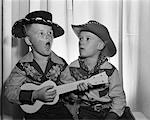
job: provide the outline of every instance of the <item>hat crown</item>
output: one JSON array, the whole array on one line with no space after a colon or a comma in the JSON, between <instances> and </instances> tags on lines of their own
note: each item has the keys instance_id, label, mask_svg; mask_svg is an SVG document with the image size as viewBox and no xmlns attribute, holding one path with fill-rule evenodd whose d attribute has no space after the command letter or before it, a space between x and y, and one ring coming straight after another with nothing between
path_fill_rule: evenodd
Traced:
<instances>
[{"instance_id":1,"label":"hat crown","mask_svg":"<svg viewBox=\"0 0 150 120\"><path fill-rule=\"evenodd\" d=\"M92 20L91 20L87 23L87 24L91 25L89 24L96 25L93 27L98 27L96 28L101 30L101 32L105 32L106 33L104 34L109 33L107 28L102 24L96 21Z\"/></svg>"},{"instance_id":2,"label":"hat crown","mask_svg":"<svg viewBox=\"0 0 150 120\"><path fill-rule=\"evenodd\" d=\"M52 21L52 14L46 11L36 11L32 12L26 15L25 18L30 19L43 18L41 19Z\"/></svg>"}]
</instances>

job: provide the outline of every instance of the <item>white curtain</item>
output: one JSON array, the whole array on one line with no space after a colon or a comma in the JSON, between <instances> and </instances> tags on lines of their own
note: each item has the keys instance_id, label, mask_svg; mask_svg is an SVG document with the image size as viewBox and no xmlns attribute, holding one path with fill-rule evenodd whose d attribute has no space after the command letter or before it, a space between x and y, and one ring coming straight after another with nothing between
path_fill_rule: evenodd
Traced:
<instances>
[{"instance_id":1,"label":"white curtain","mask_svg":"<svg viewBox=\"0 0 150 120\"><path fill-rule=\"evenodd\" d=\"M141 1L143 0L3 0L1 3L3 7L0 12L4 12L2 17L0 26L4 25L3 26L3 31L0 33L3 34L1 49L3 52L3 64L3 70L2 72L3 76L2 83L4 83L9 74L11 70L17 62L22 56L28 52L28 49L24 42L20 40L12 40L11 35L11 27L15 21L25 16L28 12L36 10L47 10L53 14L53 21L58 24L62 26L65 30L65 35L60 37L55 40L52 48L57 54L65 59L69 63L78 58L78 39L71 28L71 24L82 24L87 22L92 19L100 22L105 25L108 29L115 44L117 48L117 53L114 57L109 59L110 62L116 66L123 78L124 86L125 91L127 99L127 103L133 111L140 111L145 112L146 116L150 117L150 113L147 111L150 111L150 97L146 97L149 95L144 95L144 92L150 91L149 87L141 82L141 79L149 83L148 78L150 77L148 71L145 76L145 74L141 72L140 67L142 67L142 71L147 71L147 66L143 67L143 62L145 62L142 58L146 59L150 58L150 55L143 48L150 43L148 40L150 36L149 30L150 26L149 19L150 21L150 2L147 0ZM10 110L5 109L4 117L8 117L10 119L17 118L16 113L20 113L14 106L9 109L11 105L10 103L7 108ZM143 104L144 97L148 100ZM141 43L141 39L148 39ZM146 86L145 90L141 87L145 85ZM144 27L146 27L147 35L144 31L145 31ZM142 93L142 97L138 93ZM145 56L141 55L147 53ZM3 18L3 23L1 22ZM146 60L146 65L148 63ZM142 36L145 35L145 38ZM149 106L144 105L148 104Z\"/></svg>"},{"instance_id":2,"label":"white curtain","mask_svg":"<svg viewBox=\"0 0 150 120\"><path fill-rule=\"evenodd\" d=\"M138 62L139 42L139 8L140 2L138 1L126 1L125 3L124 1L123 18L123 37L122 41L123 53L123 71L124 85L126 93L128 105L129 104L135 111L136 107L136 101L137 95L136 91L137 87L138 75L137 77L138 71L138 66L139 60Z\"/></svg>"}]
</instances>

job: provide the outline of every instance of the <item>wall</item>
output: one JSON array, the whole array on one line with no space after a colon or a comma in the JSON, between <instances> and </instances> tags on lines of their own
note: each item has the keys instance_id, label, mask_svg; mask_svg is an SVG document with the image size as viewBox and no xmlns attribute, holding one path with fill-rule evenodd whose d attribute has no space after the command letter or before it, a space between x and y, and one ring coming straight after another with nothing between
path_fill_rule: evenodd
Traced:
<instances>
[{"instance_id":1,"label":"wall","mask_svg":"<svg viewBox=\"0 0 150 120\"><path fill-rule=\"evenodd\" d=\"M2 57L0 57L0 80L2 80ZM1 28L0 31L0 39L1 41L2 37L2 31L1 33L2 27L2 20L0 16L0 27ZM0 41L0 52L0 56L2 56L2 42ZM1 113L2 109L1 111L2 108L0 103L0 117L1 115L2 111ZM0 92L1 94L1 90L2 82L0 82ZM2 9L0 9L0 15L1 17L2 15ZM2 1L0 1L0 6L2 6ZM1 100L0 98L0 102L1 104ZM0 97L1 99L1 95Z\"/></svg>"},{"instance_id":2,"label":"wall","mask_svg":"<svg viewBox=\"0 0 150 120\"><path fill-rule=\"evenodd\" d=\"M137 111L136 98L138 97L136 96L137 90L137 81L138 75L137 77L138 67L138 59L139 51L138 53L139 47L139 40L138 36L139 32L138 32L140 28L139 25L139 15L140 17L139 11L139 7L140 5L138 1L130 0L132 1L129 1L123 2L123 34L122 43L123 48L122 52L123 56L123 76L124 88L126 95L127 104L132 110L133 111Z\"/></svg>"},{"instance_id":3,"label":"wall","mask_svg":"<svg viewBox=\"0 0 150 120\"><path fill-rule=\"evenodd\" d=\"M140 40L139 49L139 75L138 79L137 96L137 104L138 110L143 112L147 118L148 117L150 119L150 86L150 1L146 0L143 1L145 2L141 2L140 13L140 22L139 27L140 25L139 36L139 42Z\"/></svg>"}]
</instances>

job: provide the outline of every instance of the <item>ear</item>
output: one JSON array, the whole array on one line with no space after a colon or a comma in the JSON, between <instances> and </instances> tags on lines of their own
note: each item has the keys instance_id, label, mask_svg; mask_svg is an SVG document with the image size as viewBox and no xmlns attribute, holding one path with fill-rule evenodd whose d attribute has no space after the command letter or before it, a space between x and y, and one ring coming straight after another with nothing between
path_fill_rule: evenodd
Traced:
<instances>
[{"instance_id":1,"label":"ear","mask_svg":"<svg viewBox=\"0 0 150 120\"><path fill-rule=\"evenodd\" d=\"M105 44L104 42L99 42L97 46L98 51L99 50L102 50L104 48Z\"/></svg>"},{"instance_id":2,"label":"ear","mask_svg":"<svg viewBox=\"0 0 150 120\"><path fill-rule=\"evenodd\" d=\"M30 46L33 44L31 43L29 37L27 36L26 35L25 40L26 44Z\"/></svg>"}]
</instances>

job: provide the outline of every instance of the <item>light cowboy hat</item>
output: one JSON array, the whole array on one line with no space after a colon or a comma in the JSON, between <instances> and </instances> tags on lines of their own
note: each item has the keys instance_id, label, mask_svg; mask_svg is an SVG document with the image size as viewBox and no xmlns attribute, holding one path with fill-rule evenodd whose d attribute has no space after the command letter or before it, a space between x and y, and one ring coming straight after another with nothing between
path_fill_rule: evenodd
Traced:
<instances>
[{"instance_id":1,"label":"light cowboy hat","mask_svg":"<svg viewBox=\"0 0 150 120\"><path fill-rule=\"evenodd\" d=\"M46 11L45 11L39 10L41 11L35 11L30 13L25 16L26 17L15 22L12 28L12 34L13 36L18 38L22 38L26 36L25 25L30 24L37 23L46 25L51 26L52 26L53 32L54 34L54 38L58 37L64 34L64 31L62 27L57 24L53 22L52 21L52 14Z\"/></svg>"},{"instance_id":2,"label":"light cowboy hat","mask_svg":"<svg viewBox=\"0 0 150 120\"><path fill-rule=\"evenodd\" d=\"M110 36L108 29L103 25L96 21L92 20L90 20L90 21L84 24L80 25L71 25L73 30L74 30L75 34L79 37L81 31L87 31L91 32L99 37L105 44L105 46L103 50L102 49L102 53L104 56L111 57L115 55L117 50L116 51L116 47Z\"/></svg>"}]
</instances>

